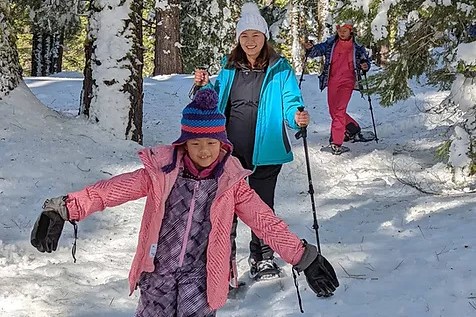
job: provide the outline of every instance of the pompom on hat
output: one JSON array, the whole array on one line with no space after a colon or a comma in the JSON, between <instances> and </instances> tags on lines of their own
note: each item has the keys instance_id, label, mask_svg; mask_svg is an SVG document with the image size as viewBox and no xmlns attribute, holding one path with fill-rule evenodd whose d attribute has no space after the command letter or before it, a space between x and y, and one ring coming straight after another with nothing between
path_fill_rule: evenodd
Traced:
<instances>
[{"instance_id":1,"label":"pompom on hat","mask_svg":"<svg viewBox=\"0 0 476 317\"><path fill-rule=\"evenodd\" d=\"M211 138L219 140L224 144L231 145L230 141L228 140L225 128L226 120L225 116L220 112L219 112L217 107L218 101L218 94L212 89L201 89L196 94L192 102L185 107L182 112L181 127L181 136L171 144L174 145L179 145L184 143L188 140L198 138Z\"/></svg>"},{"instance_id":2,"label":"pompom on hat","mask_svg":"<svg viewBox=\"0 0 476 317\"><path fill-rule=\"evenodd\" d=\"M225 116L219 111L217 106L218 102L218 96L214 89L200 89L196 94L192 102L187 105L182 111L181 128L181 136L171 144L177 146L182 145L191 139L202 138L210 138L219 140L222 144L222 146L227 152L227 157L231 152L233 147L227 136L225 128L226 120ZM175 168L177 160L177 148L175 148L173 155L172 162L161 169L166 173L171 171Z\"/></svg>"},{"instance_id":3,"label":"pompom on hat","mask_svg":"<svg viewBox=\"0 0 476 317\"><path fill-rule=\"evenodd\" d=\"M241 16L237 24L236 29L236 41L239 42L239 38L241 34L245 31L250 30L255 30L259 31L264 34L267 40L269 40L269 31L267 23L261 15L258 6L254 3L248 2L244 3L241 9Z\"/></svg>"}]
</instances>

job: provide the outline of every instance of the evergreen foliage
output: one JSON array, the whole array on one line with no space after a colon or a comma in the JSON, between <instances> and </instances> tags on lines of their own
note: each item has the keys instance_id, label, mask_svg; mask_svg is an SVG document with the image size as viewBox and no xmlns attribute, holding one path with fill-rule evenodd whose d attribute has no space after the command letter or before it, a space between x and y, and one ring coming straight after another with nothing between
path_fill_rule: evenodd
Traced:
<instances>
[{"instance_id":1,"label":"evergreen foliage","mask_svg":"<svg viewBox=\"0 0 476 317\"><path fill-rule=\"evenodd\" d=\"M377 0L371 1L368 8L361 7L353 0L345 0L335 11L336 18L340 20L352 19L359 27L360 39L366 47L379 47L383 45L389 45L391 53L388 63L383 69L372 81L372 90L380 95L382 105L387 106L411 96L412 92L408 84L408 79L425 76L429 84L437 85L441 88L448 89L454 79L455 74L466 68L454 67L460 63L456 60L455 50L460 43L469 41L469 28L476 19L476 9L472 0L465 0L448 2L423 0L413 1L395 1L389 4L385 1Z\"/></svg>"},{"instance_id":2,"label":"evergreen foliage","mask_svg":"<svg viewBox=\"0 0 476 317\"><path fill-rule=\"evenodd\" d=\"M243 1L221 0L187 0L182 2L181 15L182 55L185 73L191 73L198 66L209 66L212 73L217 71L220 67L221 59L235 46L235 28Z\"/></svg>"},{"instance_id":3,"label":"evergreen foliage","mask_svg":"<svg viewBox=\"0 0 476 317\"><path fill-rule=\"evenodd\" d=\"M443 0L419 0L415 1L401 0L390 2L382 0L374 0L366 7L362 7L362 2L351 0L344 0L335 12L337 18L342 19L353 17L355 23L361 26L362 39L367 46L378 47L385 45L389 47L390 54L388 62L381 71L371 78L372 91L380 95L380 105L388 106L411 96L413 92L407 83L411 79L425 80L427 84L435 85L442 89L451 89L450 93L441 106L447 109L453 109L462 115L453 123L453 136L437 150L441 158L444 153L448 152L448 163L454 170L455 179L465 181L466 176L475 174L476 156L476 96L473 92L476 88L476 61L464 57L458 51L476 47L476 35L472 35L476 27L476 8L474 0L447 1ZM461 160L461 148L467 148L466 159Z\"/></svg>"},{"instance_id":4,"label":"evergreen foliage","mask_svg":"<svg viewBox=\"0 0 476 317\"><path fill-rule=\"evenodd\" d=\"M143 35L144 57L144 62L143 71L145 76L150 76L153 74L154 66L154 54L155 32L155 0L144 0L143 21Z\"/></svg>"}]
</instances>

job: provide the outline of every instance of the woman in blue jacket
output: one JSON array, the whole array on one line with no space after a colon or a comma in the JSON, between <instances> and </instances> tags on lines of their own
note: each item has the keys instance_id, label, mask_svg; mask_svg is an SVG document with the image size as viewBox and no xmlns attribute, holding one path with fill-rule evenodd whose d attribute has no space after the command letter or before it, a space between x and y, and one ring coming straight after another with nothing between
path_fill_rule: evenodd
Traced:
<instances>
[{"instance_id":1,"label":"woman in blue jacket","mask_svg":"<svg viewBox=\"0 0 476 317\"><path fill-rule=\"evenodd\" d=\"M292 162L293 156L286 126L295 129L309 124L309 114L305 111L299 112L297 107L304 106L302 96L293 70L287 60L277 54L267 42L269 35L268 27L255 3L245 3L242 8L241 15L236 28L237 45L223 61L222 66L214 85L209 82L208 72L201 70L195 70L195 85L200 86L212 86L219 94L219 110L224 113L227 119L226 129L228 137L233 145L233 155L239 159L244 168L252 170L253 174L249 176L249 185L256 191L263 201L273 209L276 183L283 163ZM252 232L249 261L250 267L250 277L257 279L274 278L281 273L273 258L273 250ZM236 234L236 221L231 239L233 246L231 264L232 272L231 287L237 287L237 276L235 260L236 252L235 240Z\"/></svg>"}]
</instances>

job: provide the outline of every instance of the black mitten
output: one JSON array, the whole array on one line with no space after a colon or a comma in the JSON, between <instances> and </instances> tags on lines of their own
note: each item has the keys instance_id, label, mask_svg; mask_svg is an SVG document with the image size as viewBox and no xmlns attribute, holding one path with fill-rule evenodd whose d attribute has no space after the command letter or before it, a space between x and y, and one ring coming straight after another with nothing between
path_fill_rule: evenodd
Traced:
<instances>
[{"instance_id":1,"label":"black mitten","mask_svg":"<svg viewBox=\"0 0 476 317\"><path fill-rule=\"evenodd\" d=\"M316 258L304 271L305 276L310 288L320 297L327 297L333 295L333 293L339 285L339 283L335 272L331 264L319 253Z\"/></svg>"},{"instance_id":2,"label":"black mitten","mask_svg":"<svg viewBox=\"0 0 476 317\"><path fill-rule=\"evenodd\" d=\"M327 297L333 295L333 293L339 285L338 279L334 270L330 263L319 253L314 245L309 244L303 239L303 243L305 247L305 251L299 263L293 267L299 272L304 271L305 276L310 288L320 297Z\"/></svg>"},{"instance_id":3,"label":"black mitten","mask_svg":"<svg viewBox=\"0 0 476 317\"><path fill-rule=\"evenodd\" d=\"M59 197L46 200L43 206L43 210L34 225L31 234L31 244L41 252L47 252L49 253L56 250L64 225L65 220L68 220L68 212L65 203L65 197Z\"/></svg>"}]
</instances>

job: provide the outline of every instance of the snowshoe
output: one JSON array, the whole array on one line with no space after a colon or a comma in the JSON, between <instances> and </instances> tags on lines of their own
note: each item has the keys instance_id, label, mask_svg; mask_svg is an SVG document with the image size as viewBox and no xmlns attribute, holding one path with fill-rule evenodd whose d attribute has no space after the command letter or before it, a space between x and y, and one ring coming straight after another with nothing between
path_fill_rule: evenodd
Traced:
<instances>
[{"instance_id":1,"label":"snowshoe","mask_svg":"<svg viewBox=\"0 0 476 317\"><path fill-rule=\"evenodd\" d=\"M342 153L349 152L350 150L348 147L344 146L339 146L334 144L330 144L330 145L322 147L321 150L321 151L325 152L329 152L333 154L334 155L341 155Z\"/></svg>"},{"instance_id":2,"label":"snowshoe","mask_svg":"<svg viewBox=\"0 0 476 317\"><path fill-rule=\"evenodd\" d=\"M263 260L256 262L252 259L250 259L250 269L249 274L251 279L258 280L265 280L270 279L279 278L281 274L281 271L277 264L271 259Z\"/></svg>"},{"instance_id":3,"label":"snowshoe","mask_svg":"<svg viewBox=\"0 0 476 317\"><path fill-rule=\"evenodd\" d=\"M349 137L349 141L353 143L356 142L369 142L375 140L375 135L373 132L369 131L362 131L356 134L351 137Z\"/></svg>"}]
</instances>

